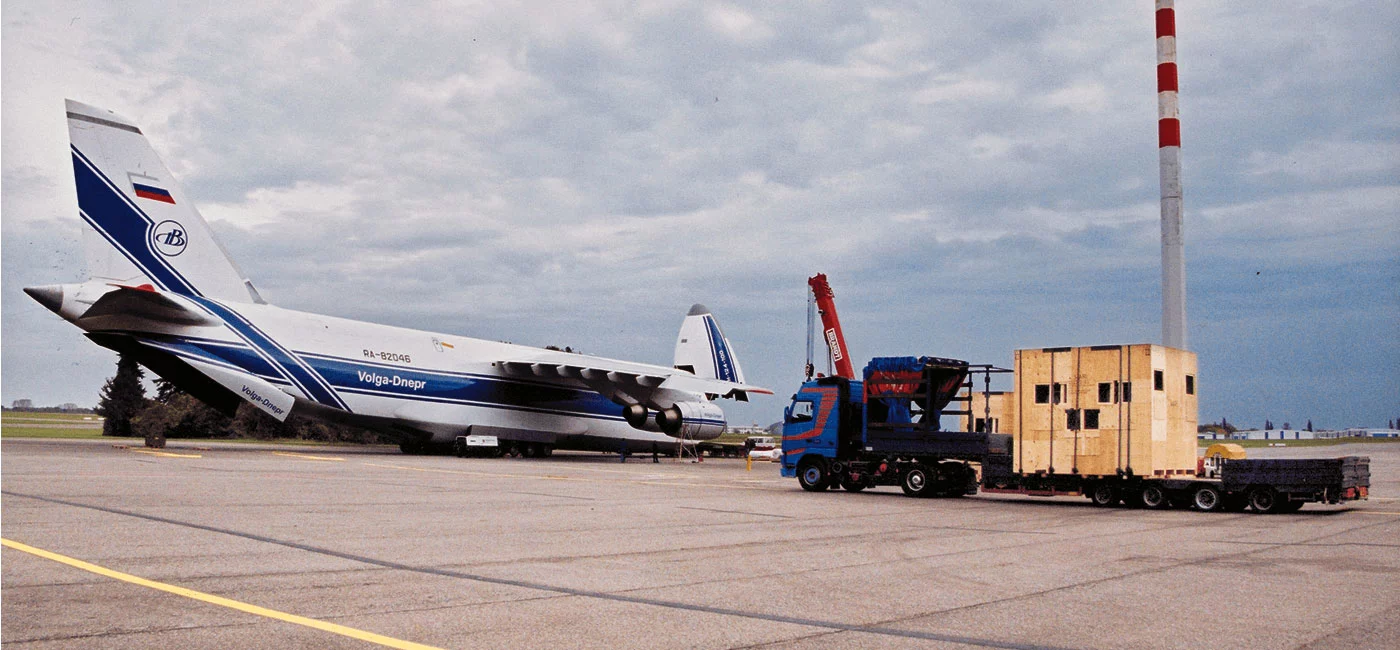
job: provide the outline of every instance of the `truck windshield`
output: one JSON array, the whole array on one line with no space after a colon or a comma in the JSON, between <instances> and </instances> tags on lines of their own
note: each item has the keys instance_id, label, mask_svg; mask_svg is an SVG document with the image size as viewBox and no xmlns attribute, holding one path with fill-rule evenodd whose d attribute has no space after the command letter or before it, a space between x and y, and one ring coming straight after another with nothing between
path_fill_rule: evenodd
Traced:
<instances>
[{"instance_id":1,"label":"truck windshield","mask_svg":"<svg viewBox=\"0 0 1400 650\"><path fill-rule=\"evenodd\" d=\"M794 423L810 421L813 418L814 406L813 402L809 401L800 400L795 402L789 407L785 421L788 423Z\"/></svg>"}]
</instances>

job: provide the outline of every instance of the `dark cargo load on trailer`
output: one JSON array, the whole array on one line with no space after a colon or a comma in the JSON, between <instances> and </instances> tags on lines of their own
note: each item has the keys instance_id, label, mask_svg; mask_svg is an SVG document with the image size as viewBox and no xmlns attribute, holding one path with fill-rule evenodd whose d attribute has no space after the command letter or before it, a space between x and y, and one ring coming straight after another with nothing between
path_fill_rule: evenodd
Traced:
<instances>
[{"instance_id":1,"label":"dark cargo load on trailer","mask_svg":"<svg viewBox=\"0 0 1400 650\"><path fill-rule=\"evenodd\" d=\"M914 454L978 460L986 453L987 437L986 432L940 431L940 416L967 380L969 370L967 361L933 357L876 357L865 366L863 384L866 421L863 445L866 452L886 454Z\"/></svg>"},{"instance_id":2,"label":"dark cargo load on trailer","mask_svg":"<svg viewBox=\"0 0 1400 650\"><path fill-rule=\"evenodd\" d=\"M1221 478L1222 488L1228 493L1244 493L1266 487L1291 502L1304 501L1316 501L1334 503L1344 499L1366 498L1369 487L1369 457L1348 456L1328 459L1242 459L1226 461L1222 467Z\"/></svg>"}]
</instances>

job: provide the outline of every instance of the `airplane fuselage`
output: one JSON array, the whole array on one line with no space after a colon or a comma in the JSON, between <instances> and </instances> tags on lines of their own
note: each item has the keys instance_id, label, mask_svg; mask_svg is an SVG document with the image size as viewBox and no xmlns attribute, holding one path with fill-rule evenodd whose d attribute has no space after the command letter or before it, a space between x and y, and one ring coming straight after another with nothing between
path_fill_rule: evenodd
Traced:
<instances>
[{"instance_id":1,"label":"airplane fuselage","mask_svg":"<svg viewBox=\"0 0 1400 650\"><path fill-rule=\"evenodd\" d=\"M205 325L178 325L122 314L84 318L88 305L71 301L58 313L89 332L129 336L145 348L193 362L250 374L296 397L299 408L314 416L334 415L335 420L383 431L389 421L428 435L421 441L447 445L470 428L517 433L519 439L544 442L559 448L618 450L626 439L630 451L649 450L653 443L672 449L678 440L661 432L634 428L623 419L623 407L584 385L568 386L504 374L499 359L531 360L542 364L605 362L612 367L630 367L639 372L675 372L668 368L320 315L267 305L218 301L206 298L176 297L197 305L218 318ZM66 285L65 295L94 294L94 288Z\"/></svg>"}]
</instances>

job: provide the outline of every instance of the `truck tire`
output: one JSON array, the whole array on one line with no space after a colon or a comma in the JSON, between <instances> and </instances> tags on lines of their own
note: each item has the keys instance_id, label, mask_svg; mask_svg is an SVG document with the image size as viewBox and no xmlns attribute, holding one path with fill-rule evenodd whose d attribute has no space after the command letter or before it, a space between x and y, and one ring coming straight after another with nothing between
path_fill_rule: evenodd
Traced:
<instances>
[{"instance_id":1,"label":"truck tire","mask_svg":"<svg viewBox=\"0 0 1400 650\"><path fill-rule=\"evenodd\" d=\"M1211 485L1202 485L1195 488L1192 493L1191 504L1196 510L1203 512L1213 512L1223 509L1224 500L1218 488Z\"/></svg>"},{"instance_id":2,"label":"truck tire","mask_svg":"<svg viewBox=\"0 0 1400 650\"><path fill-rule=\"evenodd\" d=\"M939 496L954 498L961 497L967 494L967 487L970 480L971 469L961 462L947 461L938 464L937 469L938 485L935 493Z\"/></svg>"},{"instance_id":3,"label":"truck tire","mask_svg":"<svg viewBox=\"0 0 1400 650\"><path fill-rule=\"evenodd\" d=\"M825 461L821 457L809 456L800 461L797 470L798 479L802 489L813 492L819 492L828 488L830 478L827 473Z\"/></svg>"},{"instance_id":4,"label":"truck tire","mask_svg":"<svg viewBox=\"0 0 1400 650\"><path fill-rule=\"evenodd\" d=\"M1090 492L1089 496L1091 501L1095 506L1104 507L1111 507L1117 505L1120 499L1118 489L1114 486L1108 483L1098 483Z\"/></svg>"},{"instance_id":5,"label":"truck tire","mask_svg":"<svg viewBox=\"0 0 1400 650\"><path fill-rule=\"evenodd\" d=\"M931 496L933 493L934 477L927 467L917 464L906 471L901 481L901 487L905 495L919 498Z\"/></svg>"},{"instance_id":6,"label":"truck tire","mask_svg":"<svg viewBox=\"0 0 1400 650\"><path fill-rule=\"evenodd\" d=\"M1270 514L1280 512L1285 501L1276 491L1269 487L1256 487L1250 491L1248 496L1249 504L1256 512Z\"/></svg>"},{"instance_id":7,"label":"truck tire","mask_svg":"<svg viewBox=\"0 0 1400 650\"><path fill-rule=\"evenodd\" d=\"M840 480L840 486L845 490L853 493L862 491L866 486L863 476L859 479L853 479L849 473L845 473Z\"/></svg>"},{"instance_id":8,"label":"truck tire","mask_svg":"<svg viewBox=\"0 0 1400 650\"><path fill-rule=\"evenodd\" d=\"M1139 505L1148 509L1160 509L1169 506L1169 499L1167 493L1160 485L1149 484L1143 486L1137 494L1137 500Z\"/></svg>"}]
</instances>

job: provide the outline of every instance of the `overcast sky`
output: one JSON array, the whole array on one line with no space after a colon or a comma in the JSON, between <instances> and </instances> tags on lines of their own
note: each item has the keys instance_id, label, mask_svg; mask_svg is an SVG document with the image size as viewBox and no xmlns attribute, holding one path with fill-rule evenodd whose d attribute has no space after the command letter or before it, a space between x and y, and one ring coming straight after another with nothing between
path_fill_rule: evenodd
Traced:
<instances>
[{"instance_id":1,"label":"overcast sky","mask_svg":"<svg viewBox=\"0 0 1400 650\"><path fill-rule=\"evenodd\" d=\"M431 3L431 10L387 2L222 2L191 14L183 3L7 1L3 4L3 400L92 405L116 358L20 292L23 286L80 280L82 264L63 98L107 107L139 124L266 299L283 307L522 344L570 346L594 354L669 365L677 328L693 301L713 308L752 382L774 388L778 396L727 408L732 423L772 423L799 381L805 357L806 276L828 273L854 356L927 354L1009 366L1016 347L1160 342L1159 200L1153 1L1095 2ZM1199 354L1200 419L1249 425L1382 426L1400 409L1400 4L1332 1L1181 2L1178 19L1190 348Z\"/></svg>"}]
</instances>

